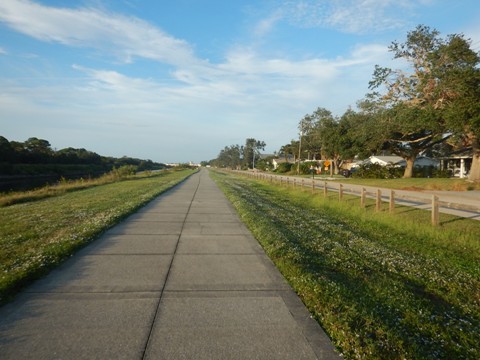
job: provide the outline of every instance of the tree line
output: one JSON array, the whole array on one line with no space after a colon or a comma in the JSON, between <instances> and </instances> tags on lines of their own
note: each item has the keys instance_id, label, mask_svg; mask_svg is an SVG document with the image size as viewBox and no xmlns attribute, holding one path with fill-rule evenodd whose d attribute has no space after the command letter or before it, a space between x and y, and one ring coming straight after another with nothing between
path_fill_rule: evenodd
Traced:
<instances>
[{"instance_id":1,"label":"tree line","mask_svg":"<svg viewBox=\"0 0 480 360\"><path fill-rule=\"evenodd\" d=\"M259 161L262 161L259 150L264 150L266 145L264 141L258 140L254 138L247 138L244 145L234 145L226 146L220 152L216 159L212 160L208 164L218 167L235 169L250 168L260 167Z\"/></svg>"},{"instance_id":2,"label":"tree line","mask_svg":"<svg viewBox=\"0 0 480 360\"><path fill-rule=\"evenodd\" d=\"M137 171L154 170L165 168L165 164L154 162L150 160L144 160L124 156L120 158L102 156L94 152L81 148L74 148L70 147L58 150L53 150L48 140L32 137L23 142L11 141L0 135L0 175L31 175L57 173L81 172L85 172L89 173L94 172L99 173L126 166L134 166Z\"/></svg>"},{"instance_id":3,"label":"tree line","mask_svg":"<svg viewBox=\"0 0 480 360\"><path fill-rule=\"evenodd\" d=\"M310 114L304 116L299 122L299 140L293 140L280 148L279 155L303 159L330 159L337 173L344 161L356 158L365 158L385 151L402 157L406 162L403 177L412 177L414 162L418 155L443 156L462 150L470 151L473 156L469 174L469 180L480 181L480 54L472 49L471 41L460 34L449 35L443 38L438 31L427 26L420 25L408 33L405 42L394 41L389 47L394 59L400 62L401 68L393 69L376 65L369 86L370 93L358 102L355 110L350 107L342 116L335 116L326 108L320 107Z\"/></svg>"}]
</instances>

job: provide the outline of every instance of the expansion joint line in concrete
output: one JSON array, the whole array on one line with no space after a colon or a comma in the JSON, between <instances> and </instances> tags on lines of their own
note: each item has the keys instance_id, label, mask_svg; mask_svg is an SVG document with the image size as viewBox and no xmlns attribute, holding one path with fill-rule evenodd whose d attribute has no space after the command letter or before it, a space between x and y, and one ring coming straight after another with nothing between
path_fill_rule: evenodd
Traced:
<instances>
[{"instance_id":1,"label":"expansion joint line in concrete","mask_svg":"<svg viewBox=\"0 0 480 360\"><path fill-rule=\"evenodd\" d=\"M178 247L181 236L187 220L187 218L200 185L201 178L199 177L198 183L197 185L184 218L180 233L178 236L171 260L168 269L163 286L160 292L159 298L156 307L155 312L153 316L152 321L145 345L143 350L142 359L146 359L147 352L153 333L156 321L159 314L161 302L162 300L165 288L168 282L169 277Z\"/></svg>"}]
</instances>

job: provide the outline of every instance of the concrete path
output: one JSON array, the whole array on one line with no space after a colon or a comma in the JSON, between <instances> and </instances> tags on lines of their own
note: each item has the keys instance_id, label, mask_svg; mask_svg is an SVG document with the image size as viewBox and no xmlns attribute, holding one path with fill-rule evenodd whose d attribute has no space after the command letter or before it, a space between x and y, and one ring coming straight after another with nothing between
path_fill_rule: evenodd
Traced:
<instances>
[{"instance_id":1,"label":"concrete path","mask_svg":"<svg viewBox=\"0 0 480 360\"><path fill-rule=\"evenodd\" d=\"M240 221L231 205L204 170L155 200L73 257L62 266L28 288L12 302L0 309L0 359L264 359L339 359L327 337L264 253L260 246Z\"/></svg>"}]
</instances>

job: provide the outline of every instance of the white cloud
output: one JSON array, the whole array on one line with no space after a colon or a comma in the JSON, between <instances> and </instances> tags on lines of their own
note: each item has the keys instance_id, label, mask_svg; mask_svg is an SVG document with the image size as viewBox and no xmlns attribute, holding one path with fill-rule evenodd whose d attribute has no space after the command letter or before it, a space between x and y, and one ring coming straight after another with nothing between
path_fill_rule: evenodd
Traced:
<instances>
[{"instance_id":1,"label":"white cloud","mask_svg":"<svg viewBox=\"0 0 480 360\"><path fill-rule=\"evenodd\" d=\"M257 24L254 29L254 34L258 37L262 37L269 33L273 28L277 22L279 22L283 17L282 12L279 8L276 11L267 18L260 20Z\"/></svg>"},{"instance_id":2,"label":"white cloud","mask_svg":"<svg viewBox=\"0 0 480 360\"><path fill-rule=\"evenodd\" d=\"M0 55L6 55L7 53L7 52L4 48L0 47Z\"/></svg>"},{"instance_id":3,"label":"white cloud","mask_svg":"<svg viewBox=\"0 0 480 360\"><path fill-rule=\"evenodd\" d=\"M57 8L45 6L26 0L1 0L0 5L0 20L15 30L43 41L56 42L71 46L88 47L113 53L124 61L129 62L134 57L141 57L172 64L195 62L192 50L189 44L182 40L174 38L161 30L137 18L104 12L91 8Z\"/></svg>"},{"instance_id":4,"label":"white cloud","mask_svg":"<svg viewBox=\"0 0 480 360\"><path fill-rule=\"evenodd\" d=\"M2 0L0 4L0 20L17 31L43 41L55 42L71 46L91 48L113 54L126 61L141 57L173 65L169 78L157 79L128 76L117 69L96 69L80 65L73 65L73 69L85 75L60 84L29 87L9 84L1 87L4 93L0 115L16 114L25 121L22 126L12 125L43 136L42 132L60 133L70 126L79 127L86 134L90 133L92 144L102 143L101 136L118 137L115 142L120 149L134 135L142 138L142 147L168 152L173 147L192 148L192 144L202 148L206 139L216 151L229 144L251 136L265 140L272 151L290 139L285 137L296 133L296 124L302 116L320 106L326 107L339 115L363 96L375 63L381 63L387 48L368 44L354 48L348 56L333 59L313 58L295 60L278 57L266 57L250 47L235 46L226 54L224 63L215 64L196 58L190 45L141 20L90 8L73 9L48 7L28 1ZM257 26L257 35L268 33L285 14L279 11ZM309 6L300 9L300 5L314 2L297 3L298 17L308 16ZM198 158L182 160L201 160L211 158L217 155L201 153ZM40 117L49 119L48 125L36 120ZM92 150L108 155L108 152L91 146ZM127 129L127 133L120 133L120 129ZM326 16L323 23L329 25Z\"/></svg>"},{"instance_id":5,"label":"white cloud","mask_svg":"<svg viewBox=\"0 0 480 360\"><path fill-rule=\"evenodd\" d=\"M410 0L346 0L342 1L332 0L303 0L301 1L285 1L281 7L284 19L297 26L304 27L315 27L330 28L349 33L363 33L371 31L379 31L398 28L405 25L401 18L400 13L411 12L418 6L418 1Z\"/></svg>"}]
</instances>

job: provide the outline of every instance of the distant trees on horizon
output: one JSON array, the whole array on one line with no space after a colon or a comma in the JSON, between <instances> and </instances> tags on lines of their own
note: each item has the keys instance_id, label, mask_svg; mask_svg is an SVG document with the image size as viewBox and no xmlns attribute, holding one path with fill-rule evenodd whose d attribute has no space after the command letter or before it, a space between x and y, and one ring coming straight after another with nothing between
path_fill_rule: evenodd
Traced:
<instances>
[{"instance_id":1,"label":"distant trees on horizon","mask_svg":"<svg viewBox=\"0 0 480 360\"><path fill-rule=\"evenodd\" d=\"M25 175L40 174L44 171L48 173L55 172L72 171L76 172L81 171L103 172L127 165L131 165L136 167L137 171L154 170L165 168L166 164L140 159L125 156L120 158L102 156L94 152L81 148L76 148L70 147L58 150L52 149L48 140L32 137L23 142L11 141L0 135L0 175Z\"/></svg>"}]
</instances>

